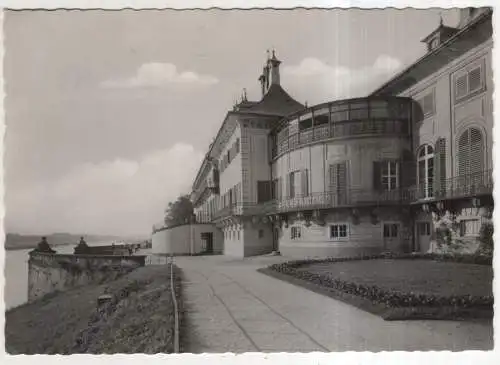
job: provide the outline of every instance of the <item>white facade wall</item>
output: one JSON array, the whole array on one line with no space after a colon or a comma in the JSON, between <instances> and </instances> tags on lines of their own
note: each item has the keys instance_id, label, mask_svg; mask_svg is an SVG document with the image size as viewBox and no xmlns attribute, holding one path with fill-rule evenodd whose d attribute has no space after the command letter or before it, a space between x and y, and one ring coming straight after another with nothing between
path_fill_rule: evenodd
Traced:
<instances>
[{"instance_id":1,"label":"white facade wall","mask_svg":"<svg viewBox=\"0 0 500 365\"><path fill-rule=\"evenodd\" d=\"M409 148L407 141L401 138L388 137L353 139L323 143L304 147L283 155L273 162L273 170L276 174L273 178L281 178L284 185L286 176L291 172L308 168L309 193L318 193L327 192L329 188L329 165L339 162L347 161L348 165L347 187L371 190L373 183L373 162L385 159L400 159L402 151ZM282 186L282 198L286 190ZM299 182L298 191L301 191Z\"/></svg>"},{"instance_id":2,"label":"white facade wall","mask_svg":"<svg viewBox=\"0 0 500 365\"><path fill-rule=\"evenodd\" d=\"M201 253L203 250L203 245L204 241L200 238L202 233L213 233L213 248L214 252L221 252L223 248L222 245L221 231L211 224L189 224L166 229L153 233L152 238L152 254L162 254L185 255Z\"/></svg>"},{"instance_id":3,"label":"white facade wall","mask_svg":"<svg viewBox=\"0 0 500 365\"><path fill-rule=\"evenodd\" d=\"M241 149L241 130L239 126L237 126L226 144L226 145L220 156L218 157L219 161L226 155L228 150L233 146L237 139L240 139L240 153L238 153L224 171L220 171L220 196L222 196L226 193L232 188L238 184L242 183L242 172ZM241 200L241 196L237 198Z\"/></svg>"}]
</instances>

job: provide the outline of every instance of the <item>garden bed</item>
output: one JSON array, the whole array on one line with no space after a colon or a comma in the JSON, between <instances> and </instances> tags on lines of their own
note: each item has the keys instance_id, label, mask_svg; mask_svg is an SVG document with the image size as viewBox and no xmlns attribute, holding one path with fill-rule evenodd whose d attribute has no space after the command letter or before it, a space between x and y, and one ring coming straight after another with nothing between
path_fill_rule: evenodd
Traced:
<instances>
[{"instance_id":1,"label":"garden bed","mask_svg":"<svg viewBox=\"0 0 500 365\"><path fill-rule=\"evenodd\" d=\"M493 305L492 282L493 272L491 264L491 258L471 255L424 255L377 255L368 257L336 258L294 261L273 265L259 271L268 275L302 286L319 293L338 299L389 320L404 319L462 319L491 317L493 313Z\"/></svg>"}]
</instances>

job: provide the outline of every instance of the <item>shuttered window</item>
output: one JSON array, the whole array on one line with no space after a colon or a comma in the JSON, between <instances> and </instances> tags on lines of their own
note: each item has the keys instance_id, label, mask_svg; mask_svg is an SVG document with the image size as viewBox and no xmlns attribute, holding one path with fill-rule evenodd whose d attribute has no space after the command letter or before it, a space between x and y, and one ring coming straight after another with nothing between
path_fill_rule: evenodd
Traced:
<instances>
[{"instance_id":1,"label":"shuttered window","mask_svg":"<svg viewBox=\"0 0 500 365\"><path fill-rule=\"evenodd\" d=\"M468 87L469 85L468 91L471 93L481 88L481 69L482 68L478 67L469 72L468 75Z\"/></svg>"},{"instance_id":2,"label":"shuttered window","mask_svg":"<svg viewBox=\"0 0 500 365\"><path fill-rule=\"evenodd\" d=\"M446 152L446 140L443 138L439 138L435 145L434 160L434 164L433 171L434 175L433 179L434 185L434 196L444 196L446 188L446 159L447 161Z\"/></svg>"},{"instance_id":3,"label":"shuttered window","mask_svg":"<svg viewBox=\"0 0 500 365\"><path fill-rule=\"evenodd\" d=\"M483 158L484 150L483 141L481 132L475 128L468 128L460 137L458 143L458 174L462 176L483 171L484 167L484 156Z\"/></svg>"},{"instance_id":4,"label":"shuttered window","mask_svg":"<svg viewBox=\"0 0 500 365\"><path fill-rule=\"evenodd\" d=\"M455 78L455 100L458 102L480 91L484 88L484 82L483 67L484 66L480 65L476 67L467 71L460 75Z\"/></svg>"},{"instance_id":5,"label":"shuttered window","mask_svg":"<svg viewBox=\"0 0 500 365\"><path fill-rule=\"evenodd\" d=\"M308 180L309 178L307 169L303 170L302 169L301 177L302 175L301 186L301 192L302 196L308 196L309 194L309 182Z\"/></svg>"},{"instance_id":6,"label":"shuttered window","mask_svg":"<svg viewBox=\"0 0 500 365\"><path fill-rule=\"evenodd\" d=\"M240 151L240 140L241 139L237 138L235 144L235 151L237 155Z\"/></svg>"},{"instance_id":7,"label":"shuttered window","mask_svg":"<svg viewBox=\"0 0 500 365\"><path fill-rule=\"evenodd\" d=\"M330 165L330 170L329 168L330 175L330 179L329 183L330 187L330 191L339 193L341 192L345 192L347 185L347 162L342 162Z\"/></svg>"},{"instance_id":8,"label":"shuttered window","mask_svg":"<svg viewBox=\"0 0 500 365\"><path fill-rule=\"evenodd\" d=\"M270 200L271 200L272 194L272 182L270 181L258 181L257 184L257 197L258 203L266 202Z\"/></svg>"}]
</instances>

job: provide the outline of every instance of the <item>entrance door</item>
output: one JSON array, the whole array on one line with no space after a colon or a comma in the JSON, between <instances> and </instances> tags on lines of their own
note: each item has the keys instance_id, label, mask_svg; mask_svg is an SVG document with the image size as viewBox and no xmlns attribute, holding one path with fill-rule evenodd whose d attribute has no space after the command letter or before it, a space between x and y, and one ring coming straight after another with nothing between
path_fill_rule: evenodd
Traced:
<instances>
[{"instance_id":1,"label":"entrance door","mask_svg":"<svg viewBox=\"0 0 500 365\"><path fill-rule=\"evenodd\" d=\"M280 228L278 227L274 227L273 230L273 251L279 251L279 244Z\"/></svg>"},{"instance_id":2,"label":"entrance door","mask_svg":"<svg viewBox=\"0 0 500 365\"><path fill-rule=\"evenodd\" d=\"M205 253L213 253L213 233L211 232L204 232L201 234L203 242L202 248Z\"/></svg>"},{"instance_id":3,"label":"entrance door","mask_svg":"<svg viewBox=\"0 0 500 365\"><path fill-rule=\"evenodd\" d=\"M431 223L427 221L422 221L420 222L416 222L417 244L416 251L422 252L426 252L430 249L431 235Z\"/></svg>"},{"instance_id":4,"label":"entrance door","mask_svg":"<svg viewBox=\"0 0 500 365\"><path fill-rule=\"evenodd\" d=\"M384 251L398 251L400 244L401 231L399 223L383 223L383 247Z\"/></svg>"}]
</instances>

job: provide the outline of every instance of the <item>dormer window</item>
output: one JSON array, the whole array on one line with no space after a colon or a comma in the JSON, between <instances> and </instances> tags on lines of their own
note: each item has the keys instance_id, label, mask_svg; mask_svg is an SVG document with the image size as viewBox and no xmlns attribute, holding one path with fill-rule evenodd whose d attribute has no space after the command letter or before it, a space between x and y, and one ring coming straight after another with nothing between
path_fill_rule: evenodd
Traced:
<instances>
[{"instance_id":1,"label":"dormer window","mask_svg":"<svg viewBox=\"0 0 500 365\"><path fill-rule=\"evenodd\" d=\"M429 50L432 50L438 47L439 43L439 39L436 37L437 38L433 38L430 42L429 46Z\"/></svg>"}]
</instances>

